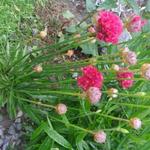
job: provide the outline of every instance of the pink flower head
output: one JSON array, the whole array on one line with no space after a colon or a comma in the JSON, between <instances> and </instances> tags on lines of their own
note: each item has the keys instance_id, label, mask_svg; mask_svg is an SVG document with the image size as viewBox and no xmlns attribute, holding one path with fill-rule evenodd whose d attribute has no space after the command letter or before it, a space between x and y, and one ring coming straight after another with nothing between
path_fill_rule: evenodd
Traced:
<instances>
[{"instance_id":1,"label":"pink flower head","mask_svg":"<svg viewBox=\"0 0 150 150\"><path fill-rule=\"evenodd\" d=\"M100 88L94 87L90 87L86 92L88 98L91 104L95 104L99 102L100 99L102 94L100 90L98 89Z\"/></svg>"},{"instance_id":2,"label":"pink flower head","mask_svg":"<svg viewBox=\"0 0 150 150\"><path fill-rule=\"evenodd\" d=\"M56 108L56 112L60 115L62 115L66 113L67 111L67 106L65 104L59 103L61 104L57 104Z\"/></svg>"},{"instance_id":3,"label":"pink flower head","mask_svg":"<svg viewBox=\"0 0 150 150\"><path fill-rule=\"evenodd\" d=\"M132 118L131 120L130 118L130 123L131 127L132 127L137 130L138 129L140 129L142 124L141 120L138 118Z\"/></svg>"},{"instance_id":4,"label":"pink flower head","mask_svg":"<svg viewBox=\"0 0 150 150\"><path fill-rule=\"evenodd\" d=\"M81 70L83 74L83 75L77 78L77 82L79 87L80 87L85 91L86 91L91 87L96 87L100 89L102 88L103 78L103 77L102 73L97 70L97 68L93 67L95 66L90 65L89 66L83 67Z\"/></svg>"},{"instance_id":5,"label":"pink flower head","mask_svg":"<svg viewBox=\"0 0 150 150\"><path fill-rule=\"evenodd\" d=\"M143 77L148 80L150 80L150 64L146 63L147 64L143 64L141 68L141 72L142 76Z\"/></svg>"},{"instance_id":6,"label":"pink flower head","mask_svg":"<svg viewBox=\"0 0 150 150\"><path fill-rule=\"evenodd\" d=\"M105 143L106 139L106 133L104 131L100 131L94 134L94 140L98 143Z\"/></svg>"},{"instance_id":7,"label":"pink flower head","mask_svg":"<svg viewBox=\"0 0 150 150\"><path fill-rule=\"evenodd\" d=\"M128 31L133 32L137 32L141 31L141 28L148 22L140 17L142 16L134 15L129 19L129 23L128 21L127 26Z\"/></svg>"},{"instance_id":8,"label":"pink flower head","mask_svg":"<svg viewBox=\"0 0 150 150\"><path fill-rule=\"evenodd\" d=\"M126 63L128 63L130 65L135 65L137 62L137 58L136 53L132 51L127 51L129 52L122 52L123 61Z\"/></svg>"},{"instance_id":9,"label":"pink flower head","mask_svg":"<svg viewBox=\"0 0 150 150\"><path fill-rule=\"evenodd\" d=\"M134 76L133 72L128 71L125 67L124 69L121 69L117 74L117 78L121 87L124 89L128 89L128 88L132 87L134 80L133 81Z\"/></svg>"},{"instance_id":10,"label":"pink flower head","mask_svg":"<svg viewBox=\"0 0 150 150\"><path fill-rule=\"evenodd\" d=\"M97 18L97 26L96 24L97 30L97 38L100 40L114 44L116 44L118 41L119 37L123 31L123 24L120 18L114 13L110 11L107 11L103 10L105 11L100 11Z\"/></svg>"}]
</instances>

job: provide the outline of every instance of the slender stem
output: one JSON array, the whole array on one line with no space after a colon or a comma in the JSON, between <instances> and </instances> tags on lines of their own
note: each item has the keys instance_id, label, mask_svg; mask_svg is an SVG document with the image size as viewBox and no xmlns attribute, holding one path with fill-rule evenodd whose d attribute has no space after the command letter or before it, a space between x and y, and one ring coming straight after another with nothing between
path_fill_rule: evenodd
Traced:
<instances>
[{"instance_id":1,"label":"slender stem","mask_svg":"<svg viewBox=\"0 0 150 150\"><path fill-rule=\"evenodd\" d=\"M55 110L56 107L52 105L42 103L38 101L39 102L30 100L22 99L24 101L38 105L50 108L54 108Z\"/></svg>"},{"instance_id":2,"label":"slender stem","mask_svg":"<svg viewBox=\"0 0 150 150\"><path fill-rule=\"evenodd\" d=\"M143 108L150 109L150 106L142 105L135 104L129 103L120 103L116 102L112 102L110 103L117 104L123 106L136 107L141 108L145 109Z\"/></svg>"},{"instance_id":3,"label":"slender stem","mask_svg":"<svg viewBox=\"0 0 150 150\"><path fill-rule=\"evenodd\" d=\"M98 115L109 118L115 120L122 121L129 122L129 120L117 117L111 116L112 115L102 114L98 114Z\"/></svg>"},{"instance_id":4,"label":"slender stem","mask_svg":"<svg viewBox=\"0 0 150 150\"><path fill-rule=\"evenodd\" d=\"M98 112L92 112L88 113L81 115L71 118L71 120L74 119L84 117L88 115L88 116L92 115L96 115L101 116L115 120L122 121L129 122L129 120L117 117L105 114L102 114Z\"/></svg>"}]
</instances>

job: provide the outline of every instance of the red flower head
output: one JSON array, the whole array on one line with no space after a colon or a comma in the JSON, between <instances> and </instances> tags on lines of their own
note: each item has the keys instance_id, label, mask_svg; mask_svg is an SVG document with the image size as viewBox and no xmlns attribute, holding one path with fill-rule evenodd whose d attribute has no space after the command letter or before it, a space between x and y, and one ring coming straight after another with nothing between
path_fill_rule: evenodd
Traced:
<instances>
[{"instance_id":1,"label":"red flower head","mask_svg":"<svg viewBox=\"0 0 150 150\"><path fill-rule=\"evenodd\" d=\"M128 21L127 26L128 31L133 32L137 32L141 31L141 28L148 22L140 17L142 16L134 15L129 19L129 23Z\"/></svg>"},{"instance_id":2,"label":"red flower head","mask_svg":"<svg viewBox=\"0 0 150 150\"><path fill-rule=\"evenodd\" d=\"M118 80L120 85L123 89L127 89L131 87L132 87L134 80L133 81L134 76L133 72L128 71L125 67L124 69L121 69L117 74L117 80Z\"/></svg>"},{"instance_id":3,"label":"red flower head","mask_svg":"<svg viewBox=\"0 0 150 150\"><path fill-rule=\"evenodd\" d=\"M83 74L82 76L78 77L77 82L78 82L78 86L80 87L85 91L86 91L91 87L96 87L100 89L102 88L103 78L103 77L102 73L97 70L97 68L93 67L95 66L90 65L89 66L83 67L81 70Z\"/></svg>"},{"instance_id":4,"label":"red flower head","mask_svg":"<svg viewBox=\"0 0 150 150\"><path fill-rule=\"evenodd\" d=\"M108 11L100 11L97 17L97 23L96 28L97 26L97 38L100 40L114 44L116 44L118 41L119 37L121 34L123 30L123 24L120 18L115 13Z\"/></svg>"}]
</instances>

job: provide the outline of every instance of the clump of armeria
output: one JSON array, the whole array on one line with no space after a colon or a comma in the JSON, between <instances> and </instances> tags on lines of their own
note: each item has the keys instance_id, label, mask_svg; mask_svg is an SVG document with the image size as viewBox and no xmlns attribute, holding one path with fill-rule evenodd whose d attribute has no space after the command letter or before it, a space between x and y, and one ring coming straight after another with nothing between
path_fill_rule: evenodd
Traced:
<instances>
[{"instance_id":1,"label":"clump of armeria","mask_svg":"<svg viewBox=\"0 0 150 150\"><path fill-rule=\"evenodd\" d=\"M56 112L60 115L62 115L66 113L67 111L67 106L64 104L60 103L56 105Z\"/></svg>"},{"instance_id":2,"label":"clump of armeria","mask_svg":"<svg viewBox=\"0 0 150 150\"><path fill-rule=\"evenodd\" d=\"M143 77L148 80L150 80L150 64L146 63L142 65L141 69L141 73L142 77Z\"/></svg>"},{"instance_id":3,"label":"clump of armeria","mask_svg":"<svg viewBox=\"0 0 150 150\"><path fill-rule=\"evenodd\" d=\"M130 122L131 127L137 130L141 128L142 123L140 119L135 117L136 118L132 118L131 117Z\"/></svg>"},{"instance_id":4,"label":"clump of armeria","mask_svg":"<svg viewBox=\"0 0 150 150\"><path fill-rule=\"evenodd\" d=\"M105 143L106 139L106 133L103 131L99 131L95 133L94 136L94 140L98 143L103 144L101 143Z\"/></svg>"}]
</instances>

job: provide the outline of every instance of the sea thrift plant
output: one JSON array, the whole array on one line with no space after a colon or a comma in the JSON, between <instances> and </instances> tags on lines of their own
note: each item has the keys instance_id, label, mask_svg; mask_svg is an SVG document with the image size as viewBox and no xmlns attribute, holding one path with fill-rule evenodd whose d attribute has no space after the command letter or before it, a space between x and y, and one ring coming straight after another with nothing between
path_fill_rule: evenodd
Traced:
<instances>
[{"instance_id":1,"label":"sea thrift plant","mask_svg":"<svg viewBox=\"0 0 150 150\"><path fill-rule=\"evenodd\" d=\"M59 103L61 104L57 104L56 108L56 112L60 115L62 115L66 113L67 111L67 106L65 104Z\"/></svg>"},{"instance_id":2,"label":"sea thrift plant","mask_svg":"<svg viewBox=\"0 0 150 150\"><path fill-rule=\"evenodd\" d=\"M114 13L110 11L103 10L98 13L97 20L96 29L97 27L97 38L102 41L109 43L115 44L118 43L119 36L120 36L123 31L123 24L119 16L118 16Z\"/></svg>"},{"instance_id":3,"label":"sea thrift plant","mask_svg":"<svg viewBox=\"0 0 150 150\"><path fill-rule=\"evenodd\" d=\"M133 81L134 75L134 73L129 71L125 68L122 68L121 70L117 72L117 79L120 85L123 89L127 89L131 87L132 87L134 80Z\"/></svg>"},{"instance_id":4,"label":"sea thrift plant","mask_svg":"<svg viewBox=\"0 0 150 150\"><path fill-rule=\"evenodd\" d=\"M96 87L100 89L102 88L103 80L103 76L101 72L99 72L97 68L91 65L84 67L81 69L83 75L78 77L77 80L78 86L80 87L85 91L86 91L91 87Z\"/></svg>"},{"instance_id":5,"label":"sea thrift plant","mask_svg":"<svg viewBox=\"0 0 150 150\"><path fill-rule=\"evenodd\" d=\"M141 128L142 123L140 119L135 117L135 118L130 119L130 123L131 127L137 130Z\"/></svg>"},{"instance_id":6,"label":"sea thrift plant","mask_svg":"<svg viewBox=\"0 0 150 150\"><path fill-rule=\"evenodd\" d=\"M135 52L131 51L125 52L123 51L121 54L122 57L124 62L130 65L135 65L137 62L137 57Z\"/></svg>"},{"instance_id":7,"label":"sea thrift plant","mask_svg":"<svg viewBox=\"0 0 150 150\"><path fill-rule=\"evenodd\" d=\"M86 92L88 98L90 103L93 104L94 104L98 103L100 99L102 94L100 90L98 89L100 88L94 87L90 87Z\"/></svg>"},{"instance_id":8,"label":"sea thrift plant","mask_svg":"<svg viewBox=\"0 0 150 150\"><path fill-rule=\"evenodd\" d=\"M142 77L143 77L148 80L150 80L150 64L146 63L147 64L143 64L141 68L141 73Z\"/></svg>"},{"instance_id":9,"label":"sea thrift plant","mask_svg":"<svg viewBox=\"0 0 150 150\"><path fill-rule=\"evenodd\" d=\"M100 144L105 143L106 139L106 133L103 131L98 131L98 132L94 134L94 140L98 143L102 143Z\"/></svg>"},{"instance_id":10,"label":"sea thrift plant","mask_svg":"<svg viewBox=\"0 0 150 150\"><path fill-rule=\"evenodd\" d=\"M142 16L137 15L133 15L129 20L127 24L127 28L129 32L137 32L141 31L142 27L148 22L140 17Z\"/></svg>"}]
</instances>

